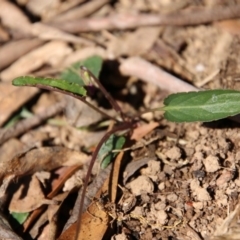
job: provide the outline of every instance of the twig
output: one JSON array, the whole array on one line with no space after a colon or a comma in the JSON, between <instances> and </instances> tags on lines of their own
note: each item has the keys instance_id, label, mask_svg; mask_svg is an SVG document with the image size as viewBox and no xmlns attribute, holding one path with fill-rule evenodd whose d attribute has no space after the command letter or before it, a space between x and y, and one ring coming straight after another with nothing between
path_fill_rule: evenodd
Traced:
<instances>
[{"instance_id":1,"label":"twig","mask_svg":"<svg viewBox=\"0 0 240 240\"><path fill-rule=\"evenodd\" d=\"M177 78L170 74L164 71L160 68L143 59L139 57L133 57L123 61L122 62L120 66L120 71L123 75L134 76L147 82L152 83L156 85L162 89L164 89L170 92L178 92L195 91L199 90L197 88L187 83L182 80Z\"/></svg>"},{"instance_id":2,"label":"twig","mask_svg":"<svg viewBox=\"0 0 240 240\"><path fill-rule=\"evenodd\" d=\"M21 121L12 127L10 128L4 129L0 131L0 144L13 137L16 137L26 132L30 129L37 126L44 121L62 111L63 111L64 108L66 104L66 103L63 99L63 101L57 103L51 106L43 112L40 113L32 117Z\"/></svg>"},{"instance_id":3,"label":"twig","mask_svg":"<svg viewBox=\"0 0 240 240\"><path fill-rule=\"evenodd\" d=\"M110 0L94 0L96 1L92 1L86 2L86 3L74 8L73 9L66 12L51 19L51 22L63 22L70 21L75 19L79 19L87 16L93 13L100 8Z\"/></svg>"},{"instance_id":4,"label":"twig","mask_svg":"<svg viewBox=\"0 0 240 240\"><path fill-rule=\"evenodd\" d=\"M51 23L51 25L71 33L76 33L90 31L96 31L118 29L128 29L135 28L141 26L158 25L178 25L176 26L195 25L202 24L220 20L231 19L240 17L240 4L224 6L215 6L211 9L207 8L195 8L187 11L185 10L165 15L159 14L113 14L109 17L97 18L88 18L72 21L68 21L64 23Z\"/></svg>"}]
</instances>

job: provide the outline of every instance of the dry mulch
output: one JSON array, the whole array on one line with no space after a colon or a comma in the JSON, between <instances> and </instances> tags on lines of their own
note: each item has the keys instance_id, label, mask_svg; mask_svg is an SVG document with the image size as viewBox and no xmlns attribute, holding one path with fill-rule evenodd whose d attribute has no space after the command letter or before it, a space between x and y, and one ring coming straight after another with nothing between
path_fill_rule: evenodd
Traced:
<instances>
[{"instance_id":1,"label":"dry mulch","mask_svg":"<svg viewBox=\"0 0 240 240\"><path fill-rule=\"evenodd\" d=\"M205 89L227 88L240 90L240 66L239 61L240 46L239 33L240 1L170 1L129 0L109 1L105 0L85 1L80 0L72 1L46 1L34 0L13 2L2 0L0 6L0 175L1 182L0 195L1 210L0 239L74 239L77 230L76 223L78 217L79 201L78 192L84 181L93 150L111 123L107 122L102 128L87 131L79 127L102 123L103 117L87 106L63 95L34 88L15 88L10 83L16 77L26 75L58 77L61 71L75 62L96 55L100 56L104 61L100 79L106 88L118 102L122 109L131 116L146 109L161 106L164 98L171 93ZM88 191L87 201L92 205L85 205L85 212L82 216L81 233L78 239L182 239L187 240L216 239L240 239L238 226L240 181L239 176L240 146L239 117L225 119L209 123L171 123L165 120L160 112L143 114L134 131L136 143L115 161L122 167L114 165L112 170L120 176L108 173L101 179L102 172L97 163L94 167ZM9 212L29 213L28 219L19 224L14 221ZM102 100L102 95L91 102L110 114L115 114ZM104 180L113 175L113 184L108 186Z\"/></svg>"}]
</instances>

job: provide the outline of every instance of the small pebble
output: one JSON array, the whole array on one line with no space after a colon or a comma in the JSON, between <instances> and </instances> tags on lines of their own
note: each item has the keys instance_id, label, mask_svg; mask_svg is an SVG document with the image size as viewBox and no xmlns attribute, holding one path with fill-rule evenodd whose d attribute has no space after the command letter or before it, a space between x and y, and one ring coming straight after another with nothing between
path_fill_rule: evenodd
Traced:
<instances>
[{"instance_id":1,"label":"small pebble","mask_svg":"<svg viewBox=\"0 0 240 240\"><path fill-rule=\"evenodd\" d=\"M220 170L220 166L218 161L218 157L211 155L209 155L205 160L204 158L203 163L205 167L206 172L216 172L219 168Z\"/></svg>"}]
</instances>

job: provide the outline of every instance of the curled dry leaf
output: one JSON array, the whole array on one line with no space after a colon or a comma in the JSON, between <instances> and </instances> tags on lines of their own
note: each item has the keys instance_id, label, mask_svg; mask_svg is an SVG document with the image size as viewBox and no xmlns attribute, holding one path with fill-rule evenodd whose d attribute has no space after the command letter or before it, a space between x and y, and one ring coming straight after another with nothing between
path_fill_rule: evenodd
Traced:
<instances>
[{"instance_id":1,"label":"curled dry leaf","mask_svg":"<svg viewBox=\"0 0 240 240\"><path fill-rule=\"evenodd\" d=\"M34 174L31 178L27 192L26 196L22 197L23 192L26 187L23 183L18 190L14 193L13 197L10 202L9 208L10 212L14 212L21 213L30 212L38 208L44 204L58 204L58 201L50 200L51 199L46 199L42 191L39 180L38 179Z\"/></svg>"}]
</instances>

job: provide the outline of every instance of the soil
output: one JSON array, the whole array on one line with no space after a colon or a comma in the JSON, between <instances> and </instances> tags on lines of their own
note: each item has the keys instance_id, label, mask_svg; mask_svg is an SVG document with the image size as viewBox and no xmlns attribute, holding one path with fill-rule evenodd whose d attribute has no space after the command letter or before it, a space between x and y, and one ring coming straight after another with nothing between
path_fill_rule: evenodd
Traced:
<instances>
[{"instance_id":1,"label":"soil","mask_svg":"<svg viewBox=\"0 0 240 240\"><path fill-rule=\"evenodd\" d=\"M70 59L80 60L95 54L103 56L104 63L100 78L105 87L118 102L124 112L131 116L141 111L161 106L164 98L173 92L172 87L175 83L167 78L168 85L154 85L152 79L144 76L138 77L137 73L126 77L121 70L122 61L132 57L139 57L182 81L202 90L207 89L231 89L240 90L240 58L239 19L224 20L192 25L185 23L178 26L172 24L148 26L138 25L134 27L94 30L89 27L89 31L83 33L74 29L64 32L72 36L61 35L58 47L62 49L51 56L45 56L49 51L42 53L41 63L34 66L28 61L29 68L22 67L18 59L31 59L26 52L11 62L0 64L1 76L0 112L1 135L0 158L4 171L0 171L2 188L5 189L3 180L12 174L18 179L17 184L22 184L28 189L28 180L19 176L30 174L30 178L40 170L44 170L53 177L42 177L40 187L45 196L40 205L35 199L26 210L19 202L14 211L25 212L33 212L47 199L54 188L54 181L60 181L56 175L63 176L57 188L60 193L67 192L61 199L63 211L66 215L55 223L60 229L56 235L60 236L63 227L70 218L76 197L76 190L82 186L93 150L106 131L106 126L113 124L108 122L102 127L103 118L88 107L78 104L68 97L64 112L62 105L56 105L66 100L65 96L58 93L32 90L19 90L14 96L10 80L20 75L52 76L57 78ZM238 117L225 119L207 123L173 123L166 120L161 112L156 111L143 115L136 125L136 129L156 123L149 132L142 129L144 137L140 137L135 145L129 144L130 150L126 150L119 175L116 200L111 203L108 191L92 197L91 202L104 211L109 219L107 223L99 221L106 228L100 239L139 239L143 240L158 239L200 240L205 239L240 239L239 222L240 207L239 203L240 181L239 171L240 157L240 126ZM198 7L206 9L220 6L239 5L240 1L139 1L120 0L113 4L107 3L92 13L84 15L86 19L93 17L108 17L112 13L158 14L177 13L184 10L193 11ZM50 17L52 12L43 12L31 5L18 2L13 4L33 23L35 18L49 26L64 31ZM51 229L50 223L55 222L46 218L44 224L34 225L34 220L28 225L20 225L25 229L25 233L13 226L14 230L25 239L46 239ZM4 127L14 115L18 115L24 105L34 115L44 113L38 124L25 123L6 132ZM6 43L27 39L28 34L16 31L15 25L0 25L0 54ZM33 154L30 158L35 162L26 164L21 162L31 153L32 149L42 149L47 147L52 150L42 153L43 163ZM101 94L92 102L109 114L114 114ZM100 129L88 131L78 128L89 125L92 121ZM100 175L99 166L94 166L91 182L96 175ZM82 163L78 172L71 168L81 158ZM73 36L83 38L92 41L93 45L77 40ZM98 221L101 217L91 212L91 221ZM1 195L12 197L12 192L1 190ZM39 32L35 37L43 43L43 38ZM84 232L82 239L94 239ZM70 239L74 239L75 235L68 232ZM160 137L153 140L153 136L160 133ZM8 17L1 14L0 2L0 17L4 19ZM12 13L15 8L6 5ZM73 160L73 164L64 164L69 160ZM43 51L34 45L33 50ZM45 44L56 40L48 39ZM140 147L133 147L142 142ZM75 214L75 222L79 215ZM103 180L98 189L102 188ZM91 185L87 191L91 192ZM59 6L64 2L59 1ZM49 110L52 105L56 106Z\"/></svg>"}]
</instances>

